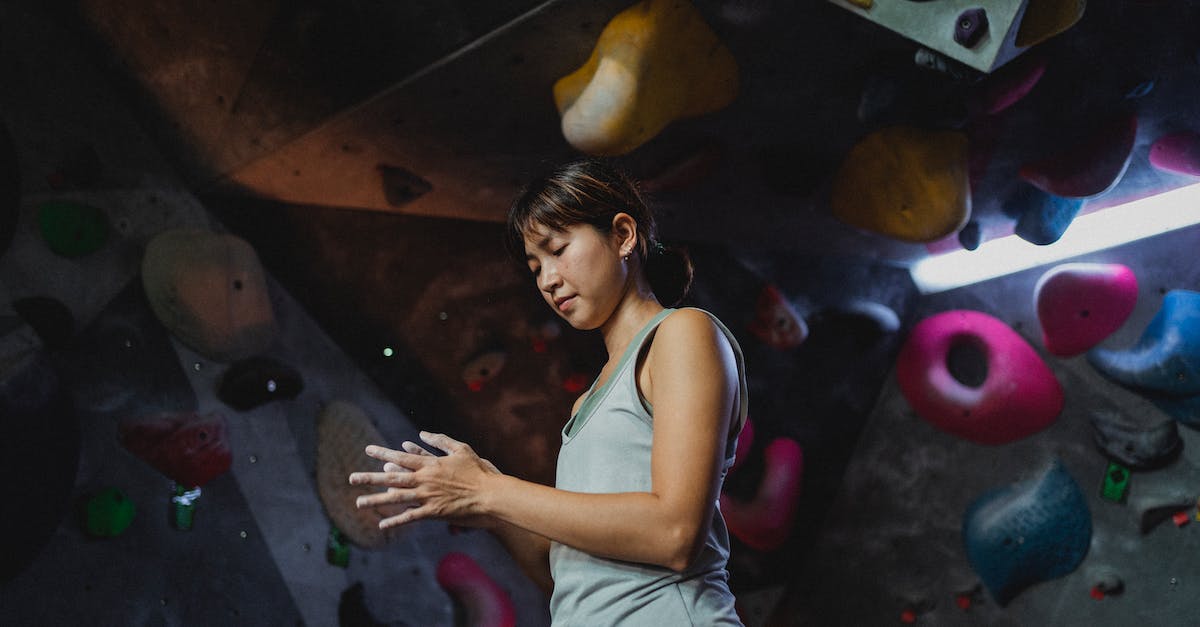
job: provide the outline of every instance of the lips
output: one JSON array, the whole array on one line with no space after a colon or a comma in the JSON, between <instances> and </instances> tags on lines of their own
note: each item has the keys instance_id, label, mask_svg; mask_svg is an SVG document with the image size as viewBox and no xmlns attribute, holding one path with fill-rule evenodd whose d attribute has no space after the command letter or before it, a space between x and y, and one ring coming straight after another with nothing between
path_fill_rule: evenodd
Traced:
<instances>
[{"instance_id":1,"label":"lips","mask_svg":"<svg viewBox=\"0 0 1200 627\"><path fill-rule=\"evenodd\" d=\"M557 308L561 311L565 311L570 308L576 296L568 296L566 297L555 298L554 302Z\"/></svg>"}]
</instances>

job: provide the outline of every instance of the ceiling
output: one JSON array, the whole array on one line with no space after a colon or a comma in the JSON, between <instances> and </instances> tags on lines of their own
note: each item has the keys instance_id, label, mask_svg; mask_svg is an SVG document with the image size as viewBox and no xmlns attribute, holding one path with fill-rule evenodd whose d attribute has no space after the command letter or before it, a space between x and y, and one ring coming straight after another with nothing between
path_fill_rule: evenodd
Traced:
<instances>
[{"instance_id":1,"label":"ceiling","mask_svg":"<svg viewBox=\"0 0 1200 627\"><path fill-rule=\"evenodd\" d=\"M335 207L498 222L520 183L547 165L578 154L562 137L550 87L584 62L608 20L630 4L629 0L564 1L349 2L190 2L81 0L76 6L83 29L122 71L151 128L189 182L201 192L255 196L311 207ZM1139 127L1130 166L1117 188L1089 202L1093 208L1179 186L1187 178L1154 170L1145 159L1150 142L1167 132L1197 127L1197 8L1188 3L1121 0L1090 4L1079 23L991 74L948 75L914 63L918 44L832 3L767 0L699 0L694 4L738 61L741 89L733 103L719 112L677 122L620 160L637 175L648 178L693 155L707 155L713 166L699 181L654 195L666 238L823 255L850 255L904 265L948 246L905 243L848 227L830 216L830 179L852 145L867 132L893 124L960 129L969 136L972 156L983 164L973 190L973 215L987 239L1011 231L1012 223L998 208L1020 185L1019 164L1077 145L1103 120L1120 111L1136 110ZM981 115L969 106L1023 59L1036 56L1047 63L1047 72L1025 99L998 115Z\"/></svg>"}]
</instances>

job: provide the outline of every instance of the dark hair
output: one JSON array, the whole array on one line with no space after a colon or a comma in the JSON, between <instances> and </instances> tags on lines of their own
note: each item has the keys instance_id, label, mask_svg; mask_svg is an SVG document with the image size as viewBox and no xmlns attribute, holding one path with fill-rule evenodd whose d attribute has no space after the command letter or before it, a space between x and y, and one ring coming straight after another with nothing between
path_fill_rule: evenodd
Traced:
<instances>
[{"instance_id":1,"label":"dark hair","mask_svg":"<svg viewBox=\"0 0 1200 627\"><path fill-rule=\"evenodd\" d=\"M629 214L637 223L638 243L636 251L655 296L665 306L675 306L686 295L692 281L693 267L687 251L681 248L663 245L657 238L656 222L633 180L608 163L598 159L583 159L567 163L531 181L518 195L508 212L505 245L510 256L522 266L526 261L524 235L538 225L559 231L575 224L588 224L605 234L611 233L613 216L623 212Z\"/></svg>"}]
</instances>

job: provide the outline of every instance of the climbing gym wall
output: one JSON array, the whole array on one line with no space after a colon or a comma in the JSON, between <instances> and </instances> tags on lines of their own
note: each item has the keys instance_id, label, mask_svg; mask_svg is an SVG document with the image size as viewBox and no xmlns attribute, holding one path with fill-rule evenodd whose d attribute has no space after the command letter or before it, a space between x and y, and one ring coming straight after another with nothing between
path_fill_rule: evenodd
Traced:
<instances>
[{"instance_id":1,"label":"climbing gym wall","mask_svg":"<svg viewBox=\"0 0 1200 627\"><path fill-rule=\"evenodd\" d=\"M806 566L791 619L803 624L1089 624L1094 625L1187 624L1186 614L1195 611L1200 571L1193 557L1200 545L1197 499L1200 495L1200 444L1191 403L1195 374L1196 299L1200 276L1194 263L1180 263L1179 251L1194 250L1200 241L1195 230L1173 233L921 299L913 328L871 414L812 560Z\"/></svg>"}]
</instances>

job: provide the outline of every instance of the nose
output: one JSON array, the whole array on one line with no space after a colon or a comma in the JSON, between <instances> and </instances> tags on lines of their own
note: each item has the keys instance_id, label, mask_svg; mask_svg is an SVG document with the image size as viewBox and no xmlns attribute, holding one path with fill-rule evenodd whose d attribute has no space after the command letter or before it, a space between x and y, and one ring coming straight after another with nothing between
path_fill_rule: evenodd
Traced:
<instances>
[{"instance_id":1,"label":"nose","mask_svg":"<svg viewBox=\"0 0 1200 627\"><path fill-rule=\"evenodd\" d=\"M544 263L541 267L537 279L537 283L540 290L550 294L561 285L561 279L553 263Z\"/></svg>"}]
</instances>

